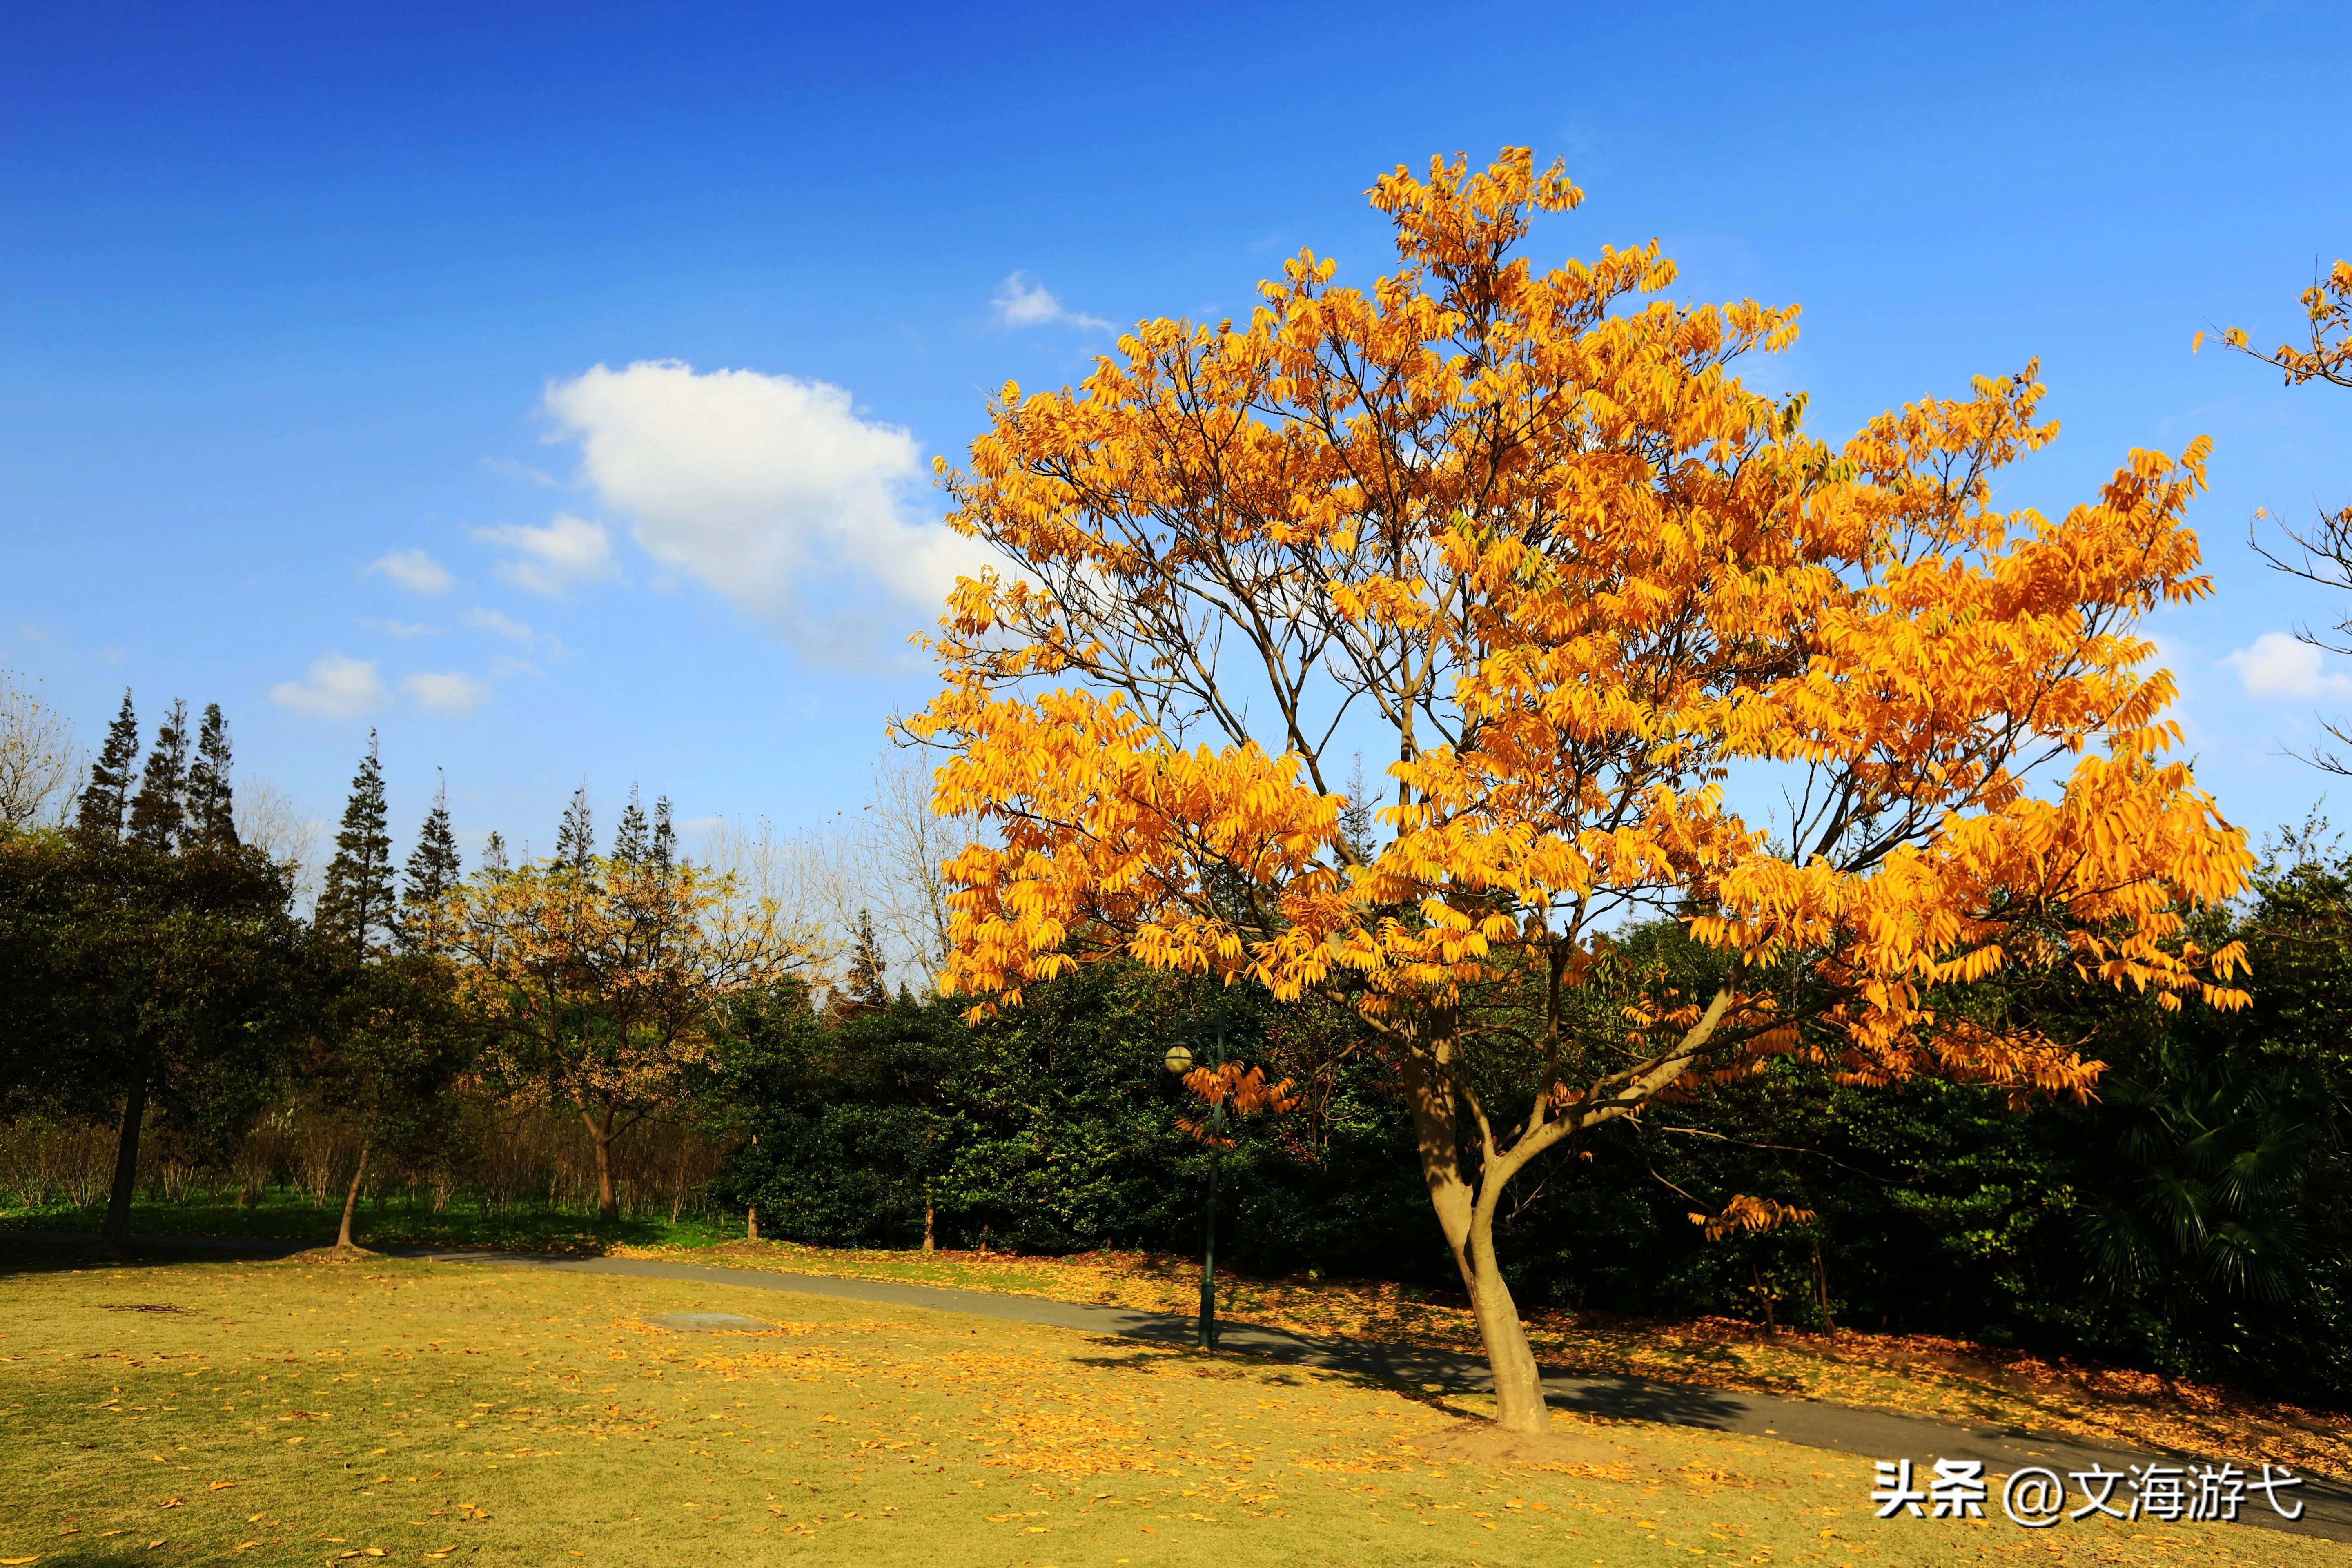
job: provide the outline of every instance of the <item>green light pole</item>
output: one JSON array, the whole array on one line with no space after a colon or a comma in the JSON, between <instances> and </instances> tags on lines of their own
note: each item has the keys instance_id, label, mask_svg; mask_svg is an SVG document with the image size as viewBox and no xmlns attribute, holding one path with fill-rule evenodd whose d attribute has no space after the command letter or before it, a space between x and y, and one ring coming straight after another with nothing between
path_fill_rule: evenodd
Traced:
<instances>
[{"instance_id":1,"label":"green light pole","mask_svg":"<svg viewBox=\"0 0 2352 1568\"><path fill-rule=\"evenodd\" d=\"M1213 1351L1218 1348L1214 1277L1216 1221L1222 1141L1226 1126L1224 1108L1222 1098L1213 1103L1210 1123L1210 1176L1205 1229L1204 1258L1198 1319L1200 1348ZM1169 1071L1180 1079L1194 1068L1192 1052L1180 1042L1170 1048L1162 1061ZM1225 1063L1225 1014L1221 1001L1213 1020L1214 1060L1212 1067L1221 1071Z\"/></svg>"}]
</instances>

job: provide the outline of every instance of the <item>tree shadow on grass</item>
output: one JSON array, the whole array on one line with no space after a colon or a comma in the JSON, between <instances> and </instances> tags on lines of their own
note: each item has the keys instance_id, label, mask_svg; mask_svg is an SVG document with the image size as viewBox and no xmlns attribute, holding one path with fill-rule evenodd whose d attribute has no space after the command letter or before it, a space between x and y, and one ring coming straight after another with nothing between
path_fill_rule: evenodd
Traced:
<instances>
[{"instance_id":1,"label":"tree shadow on grass","mask_svg":"<svg viewBox=\"0 0 2352 1568\"><path fill-rule=\"evenodd\" d=\"M1474 1418L1478 1413L1452 1402L1460 1390L1430 1389L1361 1369L1318 1366L1327 1379L1360 1390L1388 1393L1456 1418ZM1248 1367L1208 1362L1194 1370L1211 1377L1246 1378L1260 1384L1289 1388L1306 1387L1309 1380L1287 1370L1269 1370L1261 1365ZM1122 1354L1074 1358L1075 1364L1111 1372L1158 1372L1166 1366L1167 1355L1138 1351ZM1247 1352L1210 1352L1221 1358L1230 1355L1249 1356Z\"/></svg>"}]
</instances>

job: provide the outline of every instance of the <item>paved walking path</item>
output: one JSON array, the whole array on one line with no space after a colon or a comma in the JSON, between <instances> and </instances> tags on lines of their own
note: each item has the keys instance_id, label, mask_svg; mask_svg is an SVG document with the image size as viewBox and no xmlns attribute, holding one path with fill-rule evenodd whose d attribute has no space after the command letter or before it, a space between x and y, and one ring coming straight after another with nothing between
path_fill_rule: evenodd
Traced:
<instances>
[{"instance_id":1,"label":"paved walking path","mask_svg":"<svg viewBox=\"0 0 2352 1568\"><path fill-rule=\"evenodd\" d=\"M2063 1473L2200 1457L2116 1449L1989 1424L1959 1424L1872 1409L1626 1377L1591 1378L1547 1368L1543 1375L1549 1401L1559 1408L1782 1440L1875 1459L1911 1458L1925 1473L1931 1458L1980 1459L1993 1476L2034 1464ZM946 1287L656 1260L561 1257L513 1252L394 1247L379 1250L404 1258L667 1279L855 1300L985 1317L1162 1343L1192 1344L1197 1321L1188 1316ZM1433 1389L1485 1389L1491 1380L1482 1359L1451 1352L1333 1337L1316 1338L1250 1324L1222 1324L1221 1350L1281 1363L1335 1370ZM2240 1522L2352 1542L2352 1487L2307 1477L2304 1485L2281 1494L2306 1504L2301 1521L2284 1521L2258 1496L2249 1497ZM232 1238L155 1237L139 1244L161 1251L285 1255L312 1244ZM50 1233L0 1233L0 1239L89 1244L94 1237Z\"/></svg>"}]
</instances>

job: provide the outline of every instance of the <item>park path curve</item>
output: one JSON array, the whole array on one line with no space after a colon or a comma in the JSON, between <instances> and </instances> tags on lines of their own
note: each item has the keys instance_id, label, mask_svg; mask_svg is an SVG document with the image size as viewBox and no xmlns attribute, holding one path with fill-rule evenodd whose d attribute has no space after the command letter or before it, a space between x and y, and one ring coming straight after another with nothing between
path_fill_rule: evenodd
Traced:
<instances>
[{"instance_id":1,"label":"park path curve","mask_svg":"<svg viewBox=\"0 0 2352 1568\"><path fill-rule=\"evenodd\" d=\"M1914 1458L1924 1472L1930 1458L1983 1460L1990 1475L2036 1464L2064 1472L2207 1457L2116 1449L1993 1424L1962 1424L1855 1406L1627 1377L1590 1377L1547 1367L1543 1375L1549 1403L1567 1410L1781 1440L1874 1459ZM384 1255L415 1259L656 1279L845 1299L983 1317L1160 1343L1191 1345L1198 1335L1193 1317L943 1286L646 1259L566 1257L499 1250L385 1247ZM1220 1325L1220 1351L1278 1363L1335 1370L1435 1390L1485 1390L1490 1378L1483 1359L1459 1352L1339 1337L1315 1337L1229 1321ZM2300 1521L2282 1521L2260 1500L2250 1498L2240 1521L2352 1543L2352 1487L2314 1477L2287 1495L2306 1504ZM162 1250L287 1254L310 1244L225 1238L140 1238L139 1246ZM62 1244L96 1242L95 1237L0 1231L0 1238Z\"/></svg>"}]
</instances>

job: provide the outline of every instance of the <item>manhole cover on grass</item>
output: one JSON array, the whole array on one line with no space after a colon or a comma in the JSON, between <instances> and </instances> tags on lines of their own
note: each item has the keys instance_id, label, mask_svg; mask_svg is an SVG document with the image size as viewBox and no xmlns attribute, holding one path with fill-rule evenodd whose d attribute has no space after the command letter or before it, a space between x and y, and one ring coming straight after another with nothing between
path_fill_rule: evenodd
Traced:
<instances>
[{"instance_id":1,"label":"manhole cover on grass","mask_svg":"<svg viewBox=\"0 0 2352 1568\"><path fill-rule=\"evenodd\" d=\"M719 1312L688 1312L656 1315L646 1320L653 1324L682 1331L720 1332L766 1330L771 1325L761 1321L736 1314Z\"/></svg>"}]
</instances>

